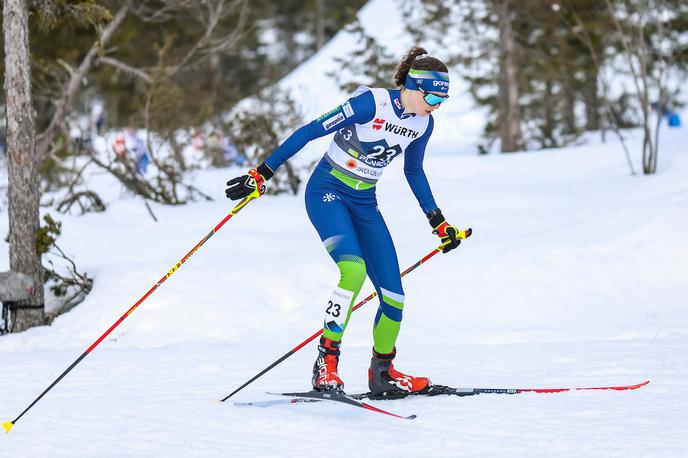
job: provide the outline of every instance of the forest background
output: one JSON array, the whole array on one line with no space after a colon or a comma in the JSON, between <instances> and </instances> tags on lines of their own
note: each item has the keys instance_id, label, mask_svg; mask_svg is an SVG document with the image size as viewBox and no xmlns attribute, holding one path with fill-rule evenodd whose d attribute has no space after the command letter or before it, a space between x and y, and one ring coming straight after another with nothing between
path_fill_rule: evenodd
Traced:
<instances>
[{"instance_id":1,"label":"forest background","mask_svg":"<svg viewBox=\"0 0 688 458\"><path fill-rule=\"evenodd\" d=\"M79 270L77 261L62 255L63 269L42 261L44 253L59 251L59 213L106 211L106 204L85 178L95 167L118 178L126 190L150 202L174 205L211 198L187 180L189 172L199 168L258 163L293 130L306 121L292 95L276 84L343 29L359 36L358 45L337 58L342 70L332 75L342 89L351 90L360 84L390 86L394 69L401 57L384 46L357 21L356 14L365 1L175 0L3 1L3 54L0 65L5 81L0 145L8 165L8 185L1 204L9 207L10 270L30 276L33 284L30 297L5 302L4 332L17 331L48 322L80 302L91 289L93 280ZM405 0L398 3L403 21L395 25L444 61L467 83L475 108L486 112L482 139L475 154L508 153L576 144L590 130L617 137L621 142L630 174L655 174L660 147L659 123L678 124L688 60L688 5L678 0L518 0ZM298 193L310 166L286 166L276 177L270 192ZM27 55L28 94L11 74L13 56ZM630 151L624 140L624 128L642 127L642 151ZM59 305L46 312L45 284ZM106 156L97 152L93 144L107 137ZM632 155L642 155L642 170L634 169ZM11 128L14 121L22 122L23 136ZM52 211L39 218L40 206ZM25 29L27 48L20 32Z\"/></svg>"}]
</instances>

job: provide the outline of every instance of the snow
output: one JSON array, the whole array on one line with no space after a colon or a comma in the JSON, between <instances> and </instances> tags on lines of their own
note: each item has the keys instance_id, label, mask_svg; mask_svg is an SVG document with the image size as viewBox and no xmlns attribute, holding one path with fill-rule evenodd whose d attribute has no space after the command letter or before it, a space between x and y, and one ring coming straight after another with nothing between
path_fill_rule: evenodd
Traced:
<instances>
[{"instance_id":1,"label":"snow","mask_svg":"<svg viewBox=\"0 0 688 458\"><path fill-rule=\"evenodd\" d=\"M684 456L686 445L688 317L686 311L688 256L686 225L688 162L684 130L665 130L659 172L654 176L630 176L619 144L591 140L584 146L511 155L466 156L432 146L425 165L437 199L451 223L474 228L474 235L449 255L438 255L408 275L404 283L407 301L397 360L399 369L430 376L437 383L462 386L545 387L629 384L651 379L651 384L637 391L418 399L371 403L402 415L418 414L418 420L404 421L330 403L243 409L219 400L318 329L323 305L338 275L308 222L301 196L263 197L238 213L75 369L25 415L2 441L3 456L54 456L56 449L73 456L303 456L334 447L342 454L377 455L380 447L400 456ZM239 170L199 171L195 181L216 201L171 208L153 206L160 223L154 223L140 200L115 194L103 176L100 189L111 190L108 212L80 217L59 216L63 223L62 247L96 278L94 290L84 303L47 326L0 338L5 395L0 398L0 419L13 419L215 225L232 207L223 197L223 182ZM394 163L379 184L379 202L397 244L402 269L428 253L437 244L404 181L400 163ZM374 305L368 304L354 314L345 338L341 371L350 392L365 391ZM237 401L269 399L265 391L307 389L315 349L313 343L235 396ZM639 151L639 132L630 132L632 151ZM0 268L7 269L6 245Z\"/></svg>"},{"instance_id":2,"label":"snow","mask_svg":"<svg viewBox=\"0 0 688 458\"><path fill-rule=\"evenodd\" d=\"M685 456L688 404L685 383L688 372L688 150L685 129L663 129L657 175L631 177L620 144L610 135L607 144L592 135L580 146L508 155L459 155L478 133L448 101L435 117L453 130L435 132L424 165L437 201L452 224L473 228L475 234L452 253L435 256L403 280L407 299L396 364L400 370L431 377L435 383L457 386L536 388L634 384L650 378L651 384L636 391L584 391L555 394L487 395L369 402L401 415L418 414L416 421L399 420L347 406L325 403L265 407L237 407L219 400L316 331L320 327L323 306L339 276L306 216L302 195L265 197L245 207L169 278L64 379L16 423L11 433L0 437L0 455L33 457L262 456L348 455L538 457ZM0 399L0 421L12 420L232 210L233 204L224 199L224 183L240 169L194 171L193 183L216 200L175 207L151 206L160 222L154 223L141 200L128 195L105 174L96 174L90 184L107 200L108 212L83 216L62 215L47 209L63 223L59 244L96 282L86 301L48 326L0 338L0 361L4 392ZM400 159L387 170L378 187L379 204L395 240L402 270L438 245L404 179ZM354 314L345 335L340 370L349 392L365 391L375 304L369 303ZM244 401L273 399L264 392L307 389L316 346L310 344L229 400ZM320 68L347 45L336 38L302 68ZM640 131L628 131L628 143L639 170ZM321 113L342 100L340 93L323 95ZM379 8L392 2L371 1L362 14L380 15ZM8 246L0 241L0 270L8 270ZM0 231L7 234L7 211L3 204ZM296 70L283 84L308 79ZM373 291L367 283L358 299Z\"/></svg>"}]
</instances>

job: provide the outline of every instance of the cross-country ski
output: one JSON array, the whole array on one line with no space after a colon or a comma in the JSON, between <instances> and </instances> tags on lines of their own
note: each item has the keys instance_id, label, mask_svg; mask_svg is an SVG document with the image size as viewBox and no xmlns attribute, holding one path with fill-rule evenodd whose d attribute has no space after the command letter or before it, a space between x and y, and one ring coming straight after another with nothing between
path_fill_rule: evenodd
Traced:
<instances>
[{"instance_id":1,"label":"cross-country ski","mask_svg":"<svg viewBox=\"0 0 688 458\"><path fill-rule=\"evenodd\" d=\"M293 398L286 401L292 403L315 401L329 401L357 407L374 412L401 419L412 420L416 418L416 415L404 416L381 409L361 401L342 392L336 391L312 391L301 392L269 393L268 394Z\"/></svg>"},{"instance_id":2,"label":"cross-country ski","mask_svg":"<svg viewBox=\"0 0 688 458\"><path fill-rule=\"evenodd\" d=\"M604 390L618 391L635 390L645 386L651 382L648 380L637 384L564 388L458 388L442 385L432 385L420 392L408 392L396 391L390 394L386 393L376 394L369 392L348 394L342 393L314 392L316 391L302 392L268 393L268 394L288 397L292 399L251 401L245 402L234 402L235 406L243 407L247 406L264 407L286 404L312 403L324 400L337 400L341 397L351 404L350 400L362 400L367 399L376 401L387 400L396 400L408 398L433 397L438 396L455 396L462 397L483 394L503 394L510 395L526 393L538 393L542 394L561 393L569 391L591 391Z\"/></svg>"},{"instance_id":3,"label":"cross-country ski","mask_svg":"<svg viewBox=\"0 0 688 458\"><path fill-rule=\"evenodd\" d=\"M398 399L407 397L424 396L430 397L444 395L461 397L482 394L505 394L509 395L527 393L538 393L542 394L559 393L571 391L591 391L604 390L618 391L635 390L647 385L651 382L647 380L637 384L604 386L595 386L564 388L458 388L441 385L431 385L426 389L417 393L401 391L397 391L390 393L375 393L369 392L365 393L351 394L351 397L357 399L373 399L377 400L394 399Z\"/></svg>"}]
</instances>

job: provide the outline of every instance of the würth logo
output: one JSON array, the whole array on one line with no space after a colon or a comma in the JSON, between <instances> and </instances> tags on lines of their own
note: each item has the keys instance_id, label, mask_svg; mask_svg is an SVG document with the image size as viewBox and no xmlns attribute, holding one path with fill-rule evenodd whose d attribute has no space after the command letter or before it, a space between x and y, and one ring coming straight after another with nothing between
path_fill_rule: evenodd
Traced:
<instances>
[{"instance_id":1,"label":"w\u00fcrth logo","mask_svg":"<svg viewBox=\"0 0 688 458\"><path fill-rule=\"evenodd\" d=\"M408 128L399 126L389 123L385 124L385 131L415 139L419 134L419 132Z\"/></svg>"},{"instance_id":2,"label":"w\u00fcrth logo","mask_svg":"<svg viewBox=\"0 0 688 458\"><path fill-rule=\"evenodd\" d=\"M385 123L385 120L381 118L376 118L373 122L372 129L377 130L383 129L382 128Z\"/></svg>"}]
</instances>

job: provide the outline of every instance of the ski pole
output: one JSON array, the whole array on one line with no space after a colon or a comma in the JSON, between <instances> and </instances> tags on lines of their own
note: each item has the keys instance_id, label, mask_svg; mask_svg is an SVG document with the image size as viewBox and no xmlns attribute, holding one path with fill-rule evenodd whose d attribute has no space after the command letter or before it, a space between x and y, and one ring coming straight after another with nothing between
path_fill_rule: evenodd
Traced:
<instances>
[{"instance_id":1,"label":"ski pole","mask_svg":"<svg viewBox=\"0 0 688 458\"><path fill-rule=\"evenodd\" d=\"M168 278L185 262L230 219L234 216L250 202L255 199L261 196L265 190L265 186L257 186L255 191L243 199L192 249L155 284L123 315L82 354L55 380L18 416L14 420L3 422L2 425L7 434L17 421L28 411L75 367L96 347L123 321L146 299Z\"/></svg>"},{"instance_id":2,"label":"ski pole","mask_svg":"<svg viewBox=\"0 0 688 458\"><path fill-rule=\"evenodd\" d=\"M249 380L225 397L221 399L222 403L272 369L279 364L294 354L306 345L315 339L323 333L322 328L289 351ZM438 253L442 251L442 247L438 247L401 273L401 277L403 277L424 263ZM353 307L352 312L356 310L377 296L377 292L374 292L358 303Z\"/></svg>"}]
</instances>

